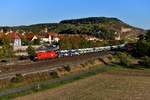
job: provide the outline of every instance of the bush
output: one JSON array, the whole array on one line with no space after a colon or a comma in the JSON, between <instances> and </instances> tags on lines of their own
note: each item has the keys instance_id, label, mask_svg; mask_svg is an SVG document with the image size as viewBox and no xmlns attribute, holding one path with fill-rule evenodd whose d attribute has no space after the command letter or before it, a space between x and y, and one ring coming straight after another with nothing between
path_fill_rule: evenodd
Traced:
<instances>
[{"instance_id":1,"label":"bush","mask_svg":"<svg viewBox=\"0 0 150 100\"><path fill-rule=\"evenodd\" d=\"M2 46L2 48L0 48L0 57L3 58L9 58L14 56L13 47L8 43L4 43Z\"/></svg>"},{"instance_id":2,"label":"bush","mask_svg":"<svg viewBox=\"0 0 150 100\"><path fill-rule=\"evenodd\" d=\"M71 70L70 66L68 65L64 66L63 66L66 71L70 72Z\"/></svg>"},{"instance_id":3,"label":"bush","mask_svg":"<svg viewBox=\"0 0 150 100\"><path fill-rule=\"evenodd\" d=\"M11 82L17 83L22 81L23 80L23 76L20 74L16 74L16 76L11 79Z\"/></svg>"},{"instance_id":4,"label":"bush","mask_svg":"<svg viewBox=\"0 0 150 100\"><path fill-rule=\"evenodd\" d=\"M129 66L130 59L129 58L128 54L127 53L119 52L117 55L117 56L119 59L119 63L124 66Z\"/></svg>"},{"instance_id":5,"label":"bush","mask_svg":"<svg viewBox=\"0 0 150 100\"><path fill-rule=\"evenodd\" d=\"M144 56L149 55L150 57L149 53L150 47L150 42L149 42L145 40L141 40L137 42L136 45L136 51L139 57L140 56Z\"/></svg>"},{"instance_id":6,"label":"bush","mask_svg":"<svg viewBox=\"0 0 150 100\"><path fill-rule=\"evenodd\" d=\"M139 63L141 64L148 68L150 68L150 57L146 56L144 57L143 57L141 62Z\"/></svg>"},{"instance_id":7,"label":"bush","mask_svg":"<svg viewBox=\"0 0 150 100\"><path fill-rule=\"evenodd\" d=\"M31 46L28 46L27 50L26 50L28 54L28 56L29 56L31 60L35 60L33 59L36 55L35 49L30 45Z\"/></svg>"},{"instance_id":8,"label":"bush","mask_svg":"<svg viewBox=\"0 0 150 100\"><path fill-rule=\"evenodd\" d=\"M52 71L48 74L53 78L59 78L59 76L57 72L56 71Z\"/></svg>"},{"instance_id":9,"label":"bush","mask_svg":"<svg viewBox=\"0 0 150 100\"><path fill-rule=\"evenodd\" d=\"M35 45L40 45L40 39L37 39L33 40L32 44Z\"/></svg>"}]
</instances>

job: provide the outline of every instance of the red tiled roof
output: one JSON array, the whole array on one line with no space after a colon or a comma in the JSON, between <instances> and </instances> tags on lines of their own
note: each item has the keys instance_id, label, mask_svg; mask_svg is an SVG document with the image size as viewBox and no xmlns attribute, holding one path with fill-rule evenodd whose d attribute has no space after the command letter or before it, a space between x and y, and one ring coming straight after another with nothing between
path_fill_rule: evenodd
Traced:
<instances>
[{"instance_id":1,"label":"red tiled roof","mask_svg":"<svg viewBox=\"0 0 150 100\"><path fill-rule=\"evenodd\" d=\"M32 34L27 34L26 37L27 40L31 41L33 39L34 35Z\"/></svg>"},{"instance_id":2,"label":"red tiled roof","mask_svg":"<svg viewBox=\"0 0 150 100\"><path fill-rule=\"evenodd\" d=\"M20 39L19 33L13 32L9 33L8 34L7 36L11 39L11 40Z\"/></svg>"},{"instance_id":3,"label":"red tiled roof","mask_svg":"<svg viewBox=\"0 0 150 100\"><path fill-rule=\"evenodd\" d=\"M58 33L52 32L47 33L52 36L58 36Z\"/></svg>"}]
</instances>

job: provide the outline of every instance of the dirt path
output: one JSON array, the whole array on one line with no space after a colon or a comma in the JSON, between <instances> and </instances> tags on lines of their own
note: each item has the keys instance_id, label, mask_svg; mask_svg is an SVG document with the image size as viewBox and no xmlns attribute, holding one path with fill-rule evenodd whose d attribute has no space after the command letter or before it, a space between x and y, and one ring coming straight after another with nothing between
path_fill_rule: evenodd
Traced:
<instances>
[{"instance_id":1,"label":"dirt path","mask_svg":"<svg viewBox=\"0 0 150 100\"><path fill-rule=\"evenodd\" d=\"M122 73L124 74L120 74L123 72L114 72L101 74L77 81L60 87L54 89L48 90L42 92L36 93L22 97L17 98L16 100L149 100L150 96L150 76L149 78L150 72L148 72L146 71L146 76L144 73L143 75L144 71L130 71L126 70ZM130 74L128 73L135 73L137 74ZM143 73L142 74L138 74L138 73ZM125 73L126 71L126 75Z\"/></svg>"}]
</instances>

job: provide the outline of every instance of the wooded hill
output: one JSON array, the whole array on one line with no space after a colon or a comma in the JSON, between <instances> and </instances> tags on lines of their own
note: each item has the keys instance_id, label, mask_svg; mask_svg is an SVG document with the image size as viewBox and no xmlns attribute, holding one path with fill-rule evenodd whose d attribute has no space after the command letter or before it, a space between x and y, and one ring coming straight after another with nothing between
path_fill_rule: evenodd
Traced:
<instances>
[{"instance_id":1,"label":"wooded hill","mask_svg":"<svg viewBox=\"0 0 150 100\"><path fill-rule=\"evenodd\" d=\"M43 32L45 28L48 28L48 31L51 32L56 32L62 34L82 34L93 35L97 37L106 39L109 38L113 38L115 32L120 33L122 38L126 37L127 36L133 36L133 37L137 36L143 32L145 30L131 26L116 18L100 17L90 17L88 18L74 19L68 20L64 20L59 23L47 23L31 25L27 26L23 26L7 27L0 27L0 29L4 29L4 31L13 30L19 30L21 32L32 32L36 34L40 33L38 32Z\"/></svg>"}]
</instances>

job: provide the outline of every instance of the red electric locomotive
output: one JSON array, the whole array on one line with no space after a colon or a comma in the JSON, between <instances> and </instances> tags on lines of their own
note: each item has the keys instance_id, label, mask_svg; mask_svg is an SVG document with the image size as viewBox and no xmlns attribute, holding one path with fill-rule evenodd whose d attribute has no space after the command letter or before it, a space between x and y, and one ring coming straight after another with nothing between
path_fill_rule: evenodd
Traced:
<instances>
[{"instance_id":1,"label":"red electric locomotive","mask_svg":"<svg viewBox=\"0 0 150 100\"><path fill-rule=\"evenodd\" d=\"M49 51L47 52L40 52L36 53L35 61L36 60L46 59L53 58L57 58L58 56L58 54L54 51Z\"/></svg>"}]
</instances>

